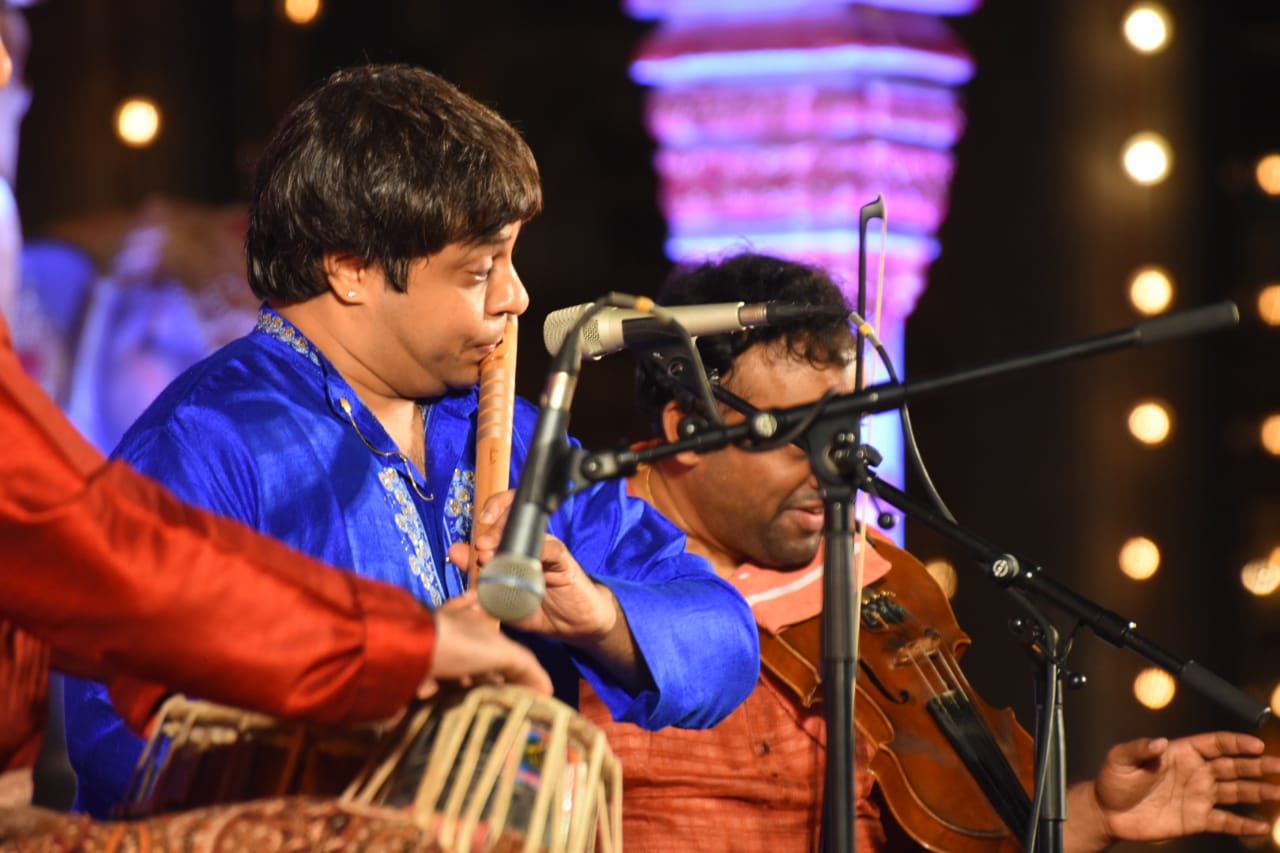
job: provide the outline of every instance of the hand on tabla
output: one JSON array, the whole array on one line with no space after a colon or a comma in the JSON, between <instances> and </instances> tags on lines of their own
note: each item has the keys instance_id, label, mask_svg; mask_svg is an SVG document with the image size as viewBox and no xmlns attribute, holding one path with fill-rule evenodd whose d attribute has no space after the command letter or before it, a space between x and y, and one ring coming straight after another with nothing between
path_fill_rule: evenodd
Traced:
<instances>
[{"instance_id":1,"label":"hand on tabla","mask_svg":"<svg viewBox=\"0 0 1280 853\"><path fill-rule=\"evenodd\" d=\"M504 683L522 686L544 695L553 693L550 678L531 651L502 634L495 621L480 608L472 591L444 603L435 612L436 634L434 654L430 671L419 687L419 698L427 698L437 692L440 681L455 681L467 687L477 683Z\"/></svg>"}]
</instances>

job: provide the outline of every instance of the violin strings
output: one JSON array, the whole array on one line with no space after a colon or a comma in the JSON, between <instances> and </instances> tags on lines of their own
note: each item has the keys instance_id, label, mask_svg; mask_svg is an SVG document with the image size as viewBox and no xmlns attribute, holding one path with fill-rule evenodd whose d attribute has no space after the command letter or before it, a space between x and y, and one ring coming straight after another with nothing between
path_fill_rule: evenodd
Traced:
<instances>
[{"instance_id":1,"label":"violin strings","mask_svg":"<svg viewBox=\"0 0 1280 853\"><path fill-rule=\"evenodd\" d=\"M935 643L930 650L922 654L908 644L907 657L930 697L925 705L1002 819L1021 838L1030 819L1030 801L1017 776L978 712L976 704L967 691L958 662L948 648ZM936 635L925 627L914 636L936 639ZM920 623L913 615L911 621Z\"/></svg>"},{"instance_id":2,"label":"violin strings","mask_svg":"<svg viewBox=\"0 0 1280 853\"><path fill-rule=\"evenodd\" d=\"M908 658L919 675L921 682L935 699L949 692L960 695L969 701L969 697L965 690L958 663L949 650L936 642L936 633L927 628L912 614L910 618L920 629L915 636L928 637L935 641L931 649L922 655L912 647L908 652Z\"/></svg>"}]
</instances>

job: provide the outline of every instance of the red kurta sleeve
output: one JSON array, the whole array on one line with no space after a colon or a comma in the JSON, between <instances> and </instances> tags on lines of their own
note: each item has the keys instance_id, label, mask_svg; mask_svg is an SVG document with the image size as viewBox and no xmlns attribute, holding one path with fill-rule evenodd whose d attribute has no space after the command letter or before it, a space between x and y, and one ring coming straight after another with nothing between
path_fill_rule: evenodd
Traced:
<instances>
[{"instance_id":1,"label":"red kurta sleeve","mask_svg":"<svg viewBox=\"0 0 1280 853\"><path fill-rule=\"evenodd\" d=\"M0 772L33 764L41 746L47 711L49 652L48 646L0 618Z\"/></svg>"},{"instance_id":2,"label":"red kurta sleeve","mask_svg":"<svg viewBox=\"0 0 1280 853\"><path fill-rule=\"evenodd\" d=\"M434 645L433 617L405 591L325 566L238 523L194 509L119 461L107 463L78 433L41 389L23 373L0 319L0 541L3 545L0 615L48 643L65 658L126 673L213 701L329 725L390 716L408 701L428 669ZM131 722L138 724L143 702L134 702Z\"/></svg>"}]
</instances>

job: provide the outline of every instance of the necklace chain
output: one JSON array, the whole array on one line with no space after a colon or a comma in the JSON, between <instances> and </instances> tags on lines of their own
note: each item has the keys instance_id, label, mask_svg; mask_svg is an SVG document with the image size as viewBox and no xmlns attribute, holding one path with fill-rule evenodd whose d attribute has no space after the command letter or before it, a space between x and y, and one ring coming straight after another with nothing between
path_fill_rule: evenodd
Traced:
<instances>
[{"instance_id":1,"label":"necklace chain","mask_svg":"<svg viewBox=\"0 0 1280 853\"><path fill-rule=\"evenodd\" d=\"M651 477L653 468L651 464L644 465L645 470L644 481L644 487L649 503L657 509L657 502L652 488Z\"/></svg>"},{"instance_id":2,"label":"necklace chain","mask_svg":"<svg viewBox=\"0 0 1280 853\"><path fill-rule=\"evenodd\" d=\"M363 434L356 422L351 405L347 399L344 397L339 399L339 404L360 439L371 452L383 457L397 457L404 466L411 487L424 502L434 502L434 494L425 493L419 488L414 472L414 464L401 450L386 451L376 448ZM420 410L422 414L424 431L425 431L426 405L421 405Z\"/></svg>"},{"instance_id":3,"label":"necklace chain","mask_svg":"<svg viewBox=\"0 0 1280 853\"><path fill-rule=\"evenodd\" d=\"M644 477L644 487L649 503L662 514L667 515L675 522L677 527L684 531L687 537L692 535L691 529L675 505L671 506L670 512L659 507L652 486L652 475L654 468L653 464L645 463L643 466L645 470Z\"/></svg>"}]
</instances>

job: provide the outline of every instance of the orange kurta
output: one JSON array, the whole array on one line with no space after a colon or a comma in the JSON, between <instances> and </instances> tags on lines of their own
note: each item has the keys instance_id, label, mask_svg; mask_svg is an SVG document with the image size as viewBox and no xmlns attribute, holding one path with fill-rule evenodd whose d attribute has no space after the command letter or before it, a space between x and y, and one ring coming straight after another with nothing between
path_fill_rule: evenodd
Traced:
<instances>
[{"instance_id":1,"label":"orange kurta","mask_svg":"<svg viewBox=\"0 0 1280 853\"><path fill-rule=\"evenodd\" d=\"M769 674L762 674L760 684L742 705L713 729L702 731L669 728L654 732L610 721L607 710L587 688L582 692L581 713L603 728L624 772L624 849L631 853L655 853L673 850L723 851L731 853L807 853L818 850L825 757L825 722L821 705L804 711ZM875 853L885 848L878 806L869 799L874 784L860 746L855 776L857 851Z\"/></svg>"},{"instance_id":2,"label":"orange kurta","mask_svg":"<svg viewBox=\"0 0 1280 853\"><path fill-rule=\"evenodd\" d=\"M825 769L826 727L822 704L805 709L793 692L765 670L749 699L713 729L645 731L633 725L614 722L598 698L584 684L580 711L603 729L624 770L624 847L629 853L689 849L738 853L808 853L819 849ZM820 552L808 568L784 572L744 565L729 579L745 595L762 629L776 633L822 612L822 556ZM875 781L867 768L870 757L858 742L855 772L856 845L859 853L884 851L886 842L878 804L871 799ZM869 549L863 561L863 584L873 582L889 570L889 562Z\"/></svg>"}]
</instances>

